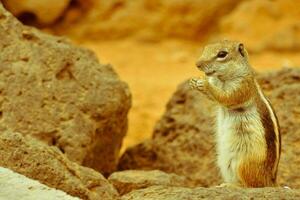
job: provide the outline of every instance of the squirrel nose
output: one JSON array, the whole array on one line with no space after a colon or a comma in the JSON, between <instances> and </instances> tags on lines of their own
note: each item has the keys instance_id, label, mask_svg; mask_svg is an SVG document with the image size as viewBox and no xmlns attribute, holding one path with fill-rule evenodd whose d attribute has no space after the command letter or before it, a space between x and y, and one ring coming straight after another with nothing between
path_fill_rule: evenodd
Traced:
<instances>
[{"instance_id":1,"label":"squirrel nose","mask_svg":"<svg viewBox=\"0 0 300 200\"><path fill-rule=\"evenodd\" d=\"M197 68L201 70L203 70L204 63L202 62L204 61L197 61L196 64Z\"/></svg>"}]
</instances>

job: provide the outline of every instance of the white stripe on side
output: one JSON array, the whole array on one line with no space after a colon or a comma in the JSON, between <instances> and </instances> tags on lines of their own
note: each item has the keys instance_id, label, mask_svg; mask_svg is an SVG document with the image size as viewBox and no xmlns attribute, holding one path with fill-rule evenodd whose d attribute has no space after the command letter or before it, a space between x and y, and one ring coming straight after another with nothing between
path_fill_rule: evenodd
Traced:
<instances>
[{"instance_id":1,"label":"white stripe on side","mask_svg":"<svg viewBox=\"0 0 300 200\"><path fill-rule=\"evenodd\" d=\"M273 110L268 100L267 100L260 87L256 80L255 79L255 83L258 90L259 94L261 98L265 104L266 105L271 117L271 119L273 123L275 133L276 141L275 140L276 148L276 156L275 167L273 169L273 173L277 172L276 171L276 166L278 165L279 159L279 126L278 126L274 111Z\"/></svg>"}]
</instances>

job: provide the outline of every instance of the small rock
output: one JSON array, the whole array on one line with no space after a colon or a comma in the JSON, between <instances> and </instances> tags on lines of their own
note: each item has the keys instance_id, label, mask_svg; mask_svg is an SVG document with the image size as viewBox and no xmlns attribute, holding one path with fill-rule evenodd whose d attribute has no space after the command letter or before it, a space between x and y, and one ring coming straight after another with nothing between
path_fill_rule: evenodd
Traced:
<instances>
[{"instance_id":1,"label":"small rock","mask_svg":"<svg viewBox=\"0 0 300 200\"><path fill-rule=\"evenodd\" d=\"M184 186L188 185L188 183L185 177L182 177L175 174L168 174L164 172L157 170L146 171L142 170L127 170L123 171L117 172L112 173L108 179L118 191L120 195L123 195L133 190L141 189L142 188L146 188L155 185L178 186Z\"/></svg>"},{"instance_id":2,"label":"small rock","mask_svg":"<svg viewBox=\"0 0 300 200\"><path fill-rule=\"evenodd\" d=\"M63 192L62 191L47 187L47 186L42 184L37 181L28 178L24 176L2 167L0 167L0 193L1 199L10 200L14 200L18 199L23 200L31 200L35 199L44 200L78 200L80 198L72 197Z\"/></svg>"}]
</instances>

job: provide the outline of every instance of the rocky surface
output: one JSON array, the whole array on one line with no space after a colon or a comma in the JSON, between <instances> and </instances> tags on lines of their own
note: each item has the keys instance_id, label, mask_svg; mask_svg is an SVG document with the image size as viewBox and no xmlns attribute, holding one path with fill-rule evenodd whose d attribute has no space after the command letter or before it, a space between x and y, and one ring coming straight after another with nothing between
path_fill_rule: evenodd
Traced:
<instances>
[{"instance_id":1,"label":"rocky surface","mask_svg":"<svg viewBox=\"0 0 300 200\"><path fill-rule=\"evenodd\" d=\"M118 193L101 174L89 168L81 166L68 160L56 147L50 147L29 136L24 137L20 134L8 131L0 133L0 166L3 166L28 177L39 181L44 184L50 187L60 189L73 196L76 196L88 200L105 199L112 200L118 198Z\"/></svg>"},{"instance_id":2,"label":"rocky surface","mask_svg":"<svg viewBox=\"0 0 300 200\"><path fill-rule=\"evenodd\" d=\"M179 176L175 174L169 173L170 174L157 170L152 170L148 171L140 170L124 170L126 171L117 172L113 172L108 179L118 191L120 195L123 195L134 190L145 188L156 185L175 186L183 186L188 185L188 183L185 177Z\"/></svg>"},{"instance_id":3,"label":"rocky surface","mask_svg":"<svg viewBox=\"0 0 300 200\"><path fill-rule=\"evenodd\" d=\"M17 199L28 200L36 199L43 200L78 200L80 198L72 197L63 192L62 191L47 187L47 186L42 184L37 181L32 180L22 175L15 173L8 169L0 167L0 198L7 200L13 200Z\"/></svg>"},{"instance_id":4,"label":"rocky surface","mask_svg":"<svg viewBox=\"0 0 300 200\"><path fill-rule=\"evenodd\" d=\"M216 0L212 1L198 0L175 0L171 1L163 0L150 1L144 0L135 1L125 0L98 1L94 0L74 0L69 4L70 0L58 1L48 4L49 0L28 0L16 3L18 0L4 0L6 7L13 12L16 16L25 11L35 16L41 24L48 24L61 16L60 20L51 28L55 30L59 33L86 40L89 39L112 39L136 36L144 40L156 41L168 37L190 39L194 40L199 39L203 40L212 38L217 35L221 38L230 38L236 40L242 41L247 44L248 49L253 52L259 52L264 50L287 51L300 51L300 46L299 38L300 32L300 26L298 22L300 18L298 10L300 2L293 0L279 0L275 1L265 0L250 0L246 1L228 0Z\"/></svg>"},{"instance_id":5,"label":"rocky surface","mask_svg":"<svg viewBox=\"0 0 300 200\"><path fill-rule=\"evenodd\" d=\"M143 142L134 147L128 149L121 157L119 165L119 170L128 169L159 169L168 172L173 172L180 175L183 175L194 181L196 185L208 186L212 184L217 184L219 179L218 171L213 160L215 154L212 130L213 121L211 116L207 116L213 111L213 105L204 97L196 91L192 91L186 83L180 85L178 89L167 105L166 112L156 126L151 140Z\"/></svg>"},{"instance_id":6,"label":"rocky surface","mask_svg":"<svg viewBox=\"0 0 300 200\"><path fill-rule=\"evenodd\" d=\"M251 189L217 188L195 188L195 189L180 187L158 186L153 186L148 188L133 191L123 196L121 200L141 200L139 199L148 200L158 200L156 199L165 200L194 200L203 199L226 200L238 200L261 199L272 199L277 200L282 199L289 200L300 199L300 190L293 190L281 188L269 188Z\"/></svg>"},{"instance_id":7,"label":"rocky surface","mask_svg":"<svg viewBox=\"0 0 300 200\"><path fill-rule=\"evenodd\" d=\"M280 51L300 51L300 24L299 26L300 15L298 9L300 2L292 0L279 0L275 1L265 0L251 0L247 1L225 0L216 0L212 1L198 0L175 0L171 1L165 0L148 1L144 0L134 1L127 0L123 1L115 0L113 1L94 1L94 6L87 13L84 17L78 15L77 21L70 17L66 16L62 23L58 24L55 28L60 33L86 40L86 34L89 38L100 39L112 39L136 36L137 37L149 41L156 41L167 37L180 38L194 41L200 38L200 41L209 40L215 40L215 36L219 36L220 39L227 38L242 41L247 44L248 49L253 52L260 52L265 50Z\"/></svg>"},{"instance_id":8,"label":"rocky surface","mask_svg":"<svg viewBox=\"0 0 300 200\"><path fill-rule=\"evenodd\" d=\"M151 1L145 0L140 0L136 1L126 0L118 1L120 0L103 1L89 0L93 4L87 12L80 14L80 12L73 9L67 10L62 21L52 28L56 29L60 33L83 39L88 35L88 39L115 39L134 35L144 40L157 40L168 37L179 37L189 39L202 37L216 27L216 22L224 15L231 11L240 1L234 0L216 0L212 1L198 0L172 0L174 1L162 0Z\"/></svg>"},{"instance_id":9,"label":"rocky surface","mask_svg":"<svg viewBox=\"0 0 300 200\"><path fill-rule=\"evenodd\" d=\"M144 142L128 149L121 157L119 165L119 170L130 169L159 169L168 172L172 172L187 177L193 183L200 186L211 186L222 182L214 163L215 158L213 128L213 119L211 115L213 112L213 104L207 100L199 92L190 90L185 82L184 83L180 85L168 104L164 115L155 128L152 139ZM278 173L279 183L283 185L287 185L293 188L300 188L300 177L297 171L299 167L300 163L299 157L300 153L298 146L300 145L300 120L300 69L295 68L293 69L285 69L275 72L262 74L258 76L259 81L270 99L277 113L281 127L282 137L282 154Z\"/></svg>"},{"instance_id":10,"label":"rocky surface","mask_svg":"<svg viewBox=\"0 0 300 200\"><path fill-rule=\"evenodd\" d=\"M109 174L115 169L122 140L127 130L127 115L131 102L130 92L126 84L120 80L110 65L99 64L97 58L91 51L74 46L64 39L44 34L32 28L24 26L0 6L0 52L0 89L1 93L0 102L1 108L0 131L10 130L33 136L47 144L58 147L70 159L78 163L95 169L105 174Z\"/></svg>"}]
</instances>

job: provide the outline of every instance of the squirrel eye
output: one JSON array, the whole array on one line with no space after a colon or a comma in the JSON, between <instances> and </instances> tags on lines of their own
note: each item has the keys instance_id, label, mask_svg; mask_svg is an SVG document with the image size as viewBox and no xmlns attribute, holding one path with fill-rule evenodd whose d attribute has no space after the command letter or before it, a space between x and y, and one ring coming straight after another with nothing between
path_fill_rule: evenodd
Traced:
<instances>
[{"instance_id":1,"label":"squirrel eye","mask_svg":"<svg viewBox=\"0 0 300 200\"><path fill-rule=\"evenodd\" d=\"M217 58L225 58L227 56L228 52L224 51L220 51L219 53L218 51Z\"/></svg>"}]
</instances>

